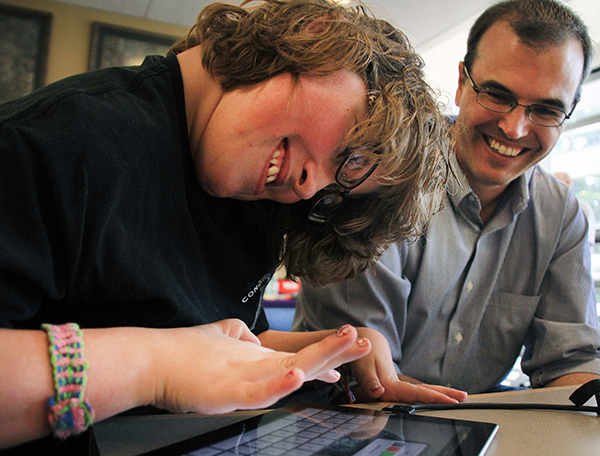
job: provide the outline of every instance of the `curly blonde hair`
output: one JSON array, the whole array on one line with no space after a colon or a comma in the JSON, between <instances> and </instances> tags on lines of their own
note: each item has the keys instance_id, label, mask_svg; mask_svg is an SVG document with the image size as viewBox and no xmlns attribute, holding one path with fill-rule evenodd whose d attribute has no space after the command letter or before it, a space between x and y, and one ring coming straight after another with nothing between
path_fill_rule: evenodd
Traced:
<instances>
[{"instance_id":1,"label":"curly blonde hair","mask_svg":"<svg viewBox=\"0 0 600 456\"><path fill-rule=\"evenodd\" d=\"M280 73L288 73L297 79L302 74L325 76L346 70L354 71L365 80L369 97L368 117L353 128L346 139L347 150L360 149L363 154L376 155L380 163L375 177L381 188L369 195L349 196L340 214L326 226L316 225L307 219L309 207L306 201L290 205L265 204L266 223L271 223L273 246L290 277L300 277L316 284L327 284L350 278L373 263L390 243L418 236L431 216L441 205L448 168L448 155L451 148L447 122L440 112L436 96L424 79L422 59L416 54L405 35L385 21L376 19L362 3L347 8L331 0L264 0L259 2L247 1L238 6L221 3L210 4L201 12L196 23L187 36L174 44L170 52L177 53L201 44L203 66L218 80L226 91L256 85Z\"/></svg>"}]
</instances>

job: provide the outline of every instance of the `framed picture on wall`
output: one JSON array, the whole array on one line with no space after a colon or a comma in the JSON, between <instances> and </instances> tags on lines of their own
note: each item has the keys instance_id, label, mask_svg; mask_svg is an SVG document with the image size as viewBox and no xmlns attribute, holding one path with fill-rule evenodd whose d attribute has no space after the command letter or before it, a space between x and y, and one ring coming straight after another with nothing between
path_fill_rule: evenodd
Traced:
<instances>
[{"instance_id":1,"label":"framed picture on wall","mask_svg":"<svg viewBox=\"0 0 600 456\"><path fill-rule=\"evenodd\" d=\"M44 85L48 48L51 18L51 13L0 4L0 102L8 101L27 94Z\"/></svg>"},{"instance_id":2,"label":"framed picture on wall","mask_svg":"<svg viewBox=\"0 0 600 456\"><path fill-rule=\"evenodd\" d=\"M122 27L97 22L92 25L92 38L90 56L90 70L114 66L122 66L139 65L147 55L165 55L168 50L178 37L151 33L130 28Z\"/></svg>"}]
</instances>

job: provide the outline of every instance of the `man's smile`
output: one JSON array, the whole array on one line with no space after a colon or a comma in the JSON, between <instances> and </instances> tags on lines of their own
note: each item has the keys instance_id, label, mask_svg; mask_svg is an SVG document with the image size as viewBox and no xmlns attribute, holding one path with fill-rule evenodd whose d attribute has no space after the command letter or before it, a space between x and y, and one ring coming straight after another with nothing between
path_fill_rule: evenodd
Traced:
<instances>
[{"instance_id":1,"label":"man's smile","mask_svg":"<svg viewBox=\"0 0 600 456\"><path fill-rule=\"evenodd\" d=\"M520 147L509 146L502 144L498 141L489 137L484 135L485 140L489 147L496 152L501 155L510 157L514 157L520 154L526 148Z\"/></svg>"}]
</instances>

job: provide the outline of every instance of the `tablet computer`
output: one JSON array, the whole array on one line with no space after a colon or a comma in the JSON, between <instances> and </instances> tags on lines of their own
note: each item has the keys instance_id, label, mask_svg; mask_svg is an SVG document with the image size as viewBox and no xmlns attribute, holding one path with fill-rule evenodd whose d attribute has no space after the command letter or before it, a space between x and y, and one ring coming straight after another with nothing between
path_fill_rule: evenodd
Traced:
<instances>
[{"instance_id":1,"label":"tablet computer","mask_svg":"<svg viewBox=\"0 0 600 456\"><path fill-rule=\"evenodd\" d=\"M497 424L441 418L418 415L398 414L353 408L299 403L269 412L211 432L146 453L146 456L449 456L476 456L484 454L498 429Z\"/></svg>"}]
</instances>

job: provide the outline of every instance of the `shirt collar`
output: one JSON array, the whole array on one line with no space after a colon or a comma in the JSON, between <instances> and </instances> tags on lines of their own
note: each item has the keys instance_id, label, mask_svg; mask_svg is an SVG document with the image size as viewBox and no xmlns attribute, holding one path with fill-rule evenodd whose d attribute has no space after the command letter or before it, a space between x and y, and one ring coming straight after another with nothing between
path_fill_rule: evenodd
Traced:
<instances>
[{"instance_id":1,"label":"shirt collar","mask_svg":"<svg viewBox=\"0 0 600 456\"><path fill-rule=\"evenodd\" d=\"M536 165L527 170L527 171L516 179L509 188L513 187L512 207L514 214L520 213L526 209L530 195L529 192L529 185L536 167L538 166Z\"/></svg>"},{"instance_id":2,"label":"shirt collar","mask_svg":"<svg viewBox=\"0 0 600 456\"><path fill-rule=\"evenodd\" d=\"M449 161L452 168L447 185L447 191L448 197L456 208L468 196L470 201L478 201L478 199L471 189L465 174L459 165L454 153L450 155ZM536 166L530 168L523 174L516 178L508 187L502 206L510 205L513 215L520 213L526 209L529 198L529 185Z\"/></svg>"},{"instance_id":3,"label":"shirt collar","mask_svg":"<svg viewBox=\"0 0 600 456\"><path fill-rule=\"evenodd\" d=\"M447 184L447 190L448 196L452 203L456 206L467 196L472 193L473 193L467 180L466 176L458 163L455 152L449 155L449 161L450 173Z\"/></svg>"}]
</instances>

